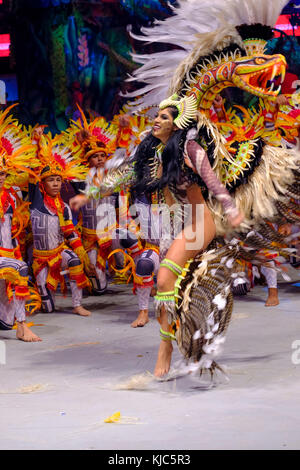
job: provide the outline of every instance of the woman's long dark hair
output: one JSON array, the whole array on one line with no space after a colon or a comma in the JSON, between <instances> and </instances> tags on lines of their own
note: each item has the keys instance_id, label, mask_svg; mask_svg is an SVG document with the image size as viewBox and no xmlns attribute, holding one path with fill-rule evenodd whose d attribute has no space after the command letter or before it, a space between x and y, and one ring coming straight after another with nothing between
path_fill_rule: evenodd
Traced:
<instances>
[{"instance_id":1,"label":"woman's long dark hair","mask_svg":"<svg viewBox=\"0 0 300 470\"><path fill-rule=\"evenodd\" d=\"M167 185L173 185L178 183L184 166L184 158L183 153L186 136L188 129L177 129L168 140L162 154L163 173L161 178L154 180L151 178L149 165L154 157L156 147L162 142L150 133L139 145L135 154L135 161L136 183L133 188L134 193L138 195L142 193L155 191L163 188ZM177 107L168 107L172 116L174 120L177 117L178 113Z\"/></svg>"}]
</instances>

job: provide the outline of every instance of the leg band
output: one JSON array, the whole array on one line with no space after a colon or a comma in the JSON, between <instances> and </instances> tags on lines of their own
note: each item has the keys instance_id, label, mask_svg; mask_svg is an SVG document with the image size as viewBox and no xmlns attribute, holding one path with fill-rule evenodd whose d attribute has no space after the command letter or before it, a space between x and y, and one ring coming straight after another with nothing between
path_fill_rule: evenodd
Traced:
<instances>
[{"instance_id":1,"label":"leg band","mask_svg":"<svg viewBox=\"0 0 300 470\"><path fill-rule=\"evenodd\" d=\"M173 333L164 331L161 327L160 332L160 336L162 340L167 341L176 340L175 335Z\"/></svg>"},{"instance_id":2,"label":"leg band","mask_svg":"<svg viewBox=\"0 0 300 470\"><path fill-rule=\"evenodd\" d=\"M162 302L174 301L174 291L162 292L157 291L157 292L154 298L157 301L164 301Z\"/></svg>"},{"instance_id":3,"label":"leg band","mask_svg":"<svg viewBox=\"0 0 300 470\"><path fill-rule=\"evenodd\" d=\"M161 310L163 306L168 316L168 323L171 324L175 321L176 306L175 302L174 291L164 292L160 292L158 291L154 298L154 302L155 314L157 318L159 318L161 314Z\"/></svg>"},{"instance_id":4,"label":"leg band","mask_svg":"<svg viewBox=\"0 0 300 470\"><path fill-rule=\"evenodd\" d=\"M174 274L178 277L179 276L183 273L182 272L183 268L171 260L170 260L166 258L161 262L160 267L164 267L168 269Z\"/></svg>"}]
</instances>

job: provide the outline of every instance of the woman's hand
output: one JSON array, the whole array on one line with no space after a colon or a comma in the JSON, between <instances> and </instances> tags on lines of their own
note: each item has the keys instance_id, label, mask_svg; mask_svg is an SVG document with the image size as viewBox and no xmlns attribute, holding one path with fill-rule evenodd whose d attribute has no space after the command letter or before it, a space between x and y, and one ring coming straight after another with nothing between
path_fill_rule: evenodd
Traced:
<instances>
[{"instance_id":1,"label":"woman's hand","mask_svg":"<svg viewBox=\"0 0 300 470\"><path fill-rule=\"evenodd\" d=\"M129 127L130 125L130 116L127 114L123 114L125 115L120 115L119 118L119 126L122 127Z\"/></svg>"},{"instance_id":2,"label":"woman's hand","mask_svg":"<svg viewBox=\"0 0 300 470\"><path fill-rule=\"evenodd\" d=\"M77 211L82 207L87 204L88 200L88 197L84 195L77 195L69 200L69 205L71 209L72 210Z\"/></svg>"}]
</instances>

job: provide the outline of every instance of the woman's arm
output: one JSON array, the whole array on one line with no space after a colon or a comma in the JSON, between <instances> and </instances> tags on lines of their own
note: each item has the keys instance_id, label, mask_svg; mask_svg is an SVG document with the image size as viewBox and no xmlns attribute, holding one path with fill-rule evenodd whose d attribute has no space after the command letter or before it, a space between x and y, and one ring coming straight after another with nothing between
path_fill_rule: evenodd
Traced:
<instances>
[{"instance_id":1,"label":"woman's arm","mask_svg":"<svg viewBox=\"0 0 300 470\"><path fill-rule=\"evenodd\" d=\"M217 177L211 166L205 151L198 143L193 140L189 140L186 145L185 163L189 166L197 173L198 173L205 183L208 189L222 205L227 216L232 226L234 227L240 224L243 219L243 214L241 214L235 204L235 202L227 190Z\"/></svg>"},{"instance_id":2,"label":"woman's arm","mask_svg":"<svg viewBox=\"0 0 300 470\"><path fill-rule=\"evenodd\" d=\"M88 186L85 192L85 194L88 198L92 197L96 198L101 198L105 197L110 194L117 192L126 187L130 186L135 179L134 162L127 162L122 164L117 168L108 171L105 175L102 180Z\"/></svg>"},{"instance_id":3,"label":"woman's arm","mask_svg":"<svg viewBox=\"0 0 300 470\"><path fill-rule=\"evenodd\" d=\"M102 180L103 181L98 180L98 182L88 183L84 192L84 194L76 196L69 201L69 204L72 210L78 210L87 203L89 199L93 198L97 199L101 199L116 192L119 192L126 187L130 186L135 180L134 162L126 162L115 169L109 170Z\"/></svg>"}]
</instances>

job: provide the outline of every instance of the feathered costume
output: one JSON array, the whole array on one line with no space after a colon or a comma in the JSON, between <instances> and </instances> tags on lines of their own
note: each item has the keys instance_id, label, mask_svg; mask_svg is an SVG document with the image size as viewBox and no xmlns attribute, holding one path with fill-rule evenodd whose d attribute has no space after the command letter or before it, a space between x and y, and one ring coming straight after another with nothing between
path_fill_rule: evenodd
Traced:
<instances>
[{"instance_id":1,"label":"feathered costume","mask_svg":"<svg viewBox=\"0 0 300 470\"><path fill-rule=\"evenodd\" d=\"M0 192L0 329L12 329L15 319L19 322L24 322L26 318L26 306L29 310L29 304L25 305L27 300L32 298L33 289L29 287L28 266L22 259L21 253L25 240L25 229L29 221L28 203L23 202L17 186L25 186L28 181L29 174L33 175L29 167L35 167L39 164L35 157L35 149L27 134L10 114L11 106L4 111L0 113L0 172L7 175L4 184ZM30 304L31 313L40 306L37 296L35 302Z\"/></svg>"},{"instance_id":2,"label":"feathered costume","mask_svg":"<svg viewBox=\"0 0 300 470\"><path fill-rule=\"evenodd\" d=\"M103 230L96 230L107 218L109 207L113 213L117 205L117 194L112 194L98 200L91 198L98 190L99 185L109 168L118 167L118 161L126 160L140 141L140 134L150 128L149 123L150 119L146 115L140 116L127 116L122 113L114 117L113 121L109 125L102 116L88 121L80 109L81 118L72 124L62 136L65 142L72 142L75 153L79 149L81 162L87 166L90 157L102 151L106 154L105 168L90 168L85 183L78 183L72 184L77 192L82 191L89 197L87 204L81 208L82 218L82 236L83 244L96 270L97 278L91 278L95 293L102 293L107 287L106 272L106 260L108 260L111 266L121 277L116 279L124 279L130 269L133 280L133 291L138 295L139 310L148 310L151 289L154 283L153 276L157 273L159 264L158 249L158 241L146 236L143 243L130 229L131 223L136 228L134 223L128 212L126 201L130 199L125 197L117 209L119 213L114 222ZM143 198L138 200L138 213L140 224L143 225L143 219L148 220L149 204L147 200ZM122 228L117 227L117 220L122 220ZM100 204L104 210L103 215L99 209ZM120 196L127 196L122 191ZM125 267L123 265L125 256Z\"/></svg>"},{"instance_id":3,"label":"feathered costume","mask_svg":"<svg viewBox=\"0 0 300 470\"><path fill-rule=\"evenodd\" d=\"M188 96L192 108L196 102L199 111L198 126L201 144L207 151L214 169L235 199L237 206L245 213L246 219L241 230L261 223L261 229L267 237L263 243L270 247L267 241L275 238L263 219L289 219L289 196L299 193L298 179L299 154L279 147L275 148L270 137L269 114L257 117L257 126L252 122L247 129L239 127L239 133L232 132L229 146L216 126L208 120L211 107L216 96L227 86L237 86L260 97L262 101L273 100L279 90L274 91L274 79L278 74L284 79L285 59L281 56L266 56L263 51L264 40L271 38L270 26L274 24L285 2L243 2L230 1L206 3L184 2L177 11L177 15L144 32L147 40L163 41L181 47L180 51L156 54L141 58L143 65L136 73L135 79L142 81L146 75L147 88L138 91L138 95L146 92L142 99L148 106L151 93L157 98L157 86L164 95L176 92L181 97ZM214 360L219 344L223 343L232 308L231 287L234 274L234 260L244 254L244 259L251 258L249 251L251 247L260 246L258 238L250 232L246 239L247 251L241 250L240 245L232 243L218 250L208 251L190 263L183 272L177 283L176 301L177 305L177 326L176 337L179 347L186 358L200 361L199 368L215 368ZM215 201L210 193L207 201L215 219L218 235L228 230L223 219L219 201ZM166 70L169 65L174 70L169 53L181 55L183 60L173 75L171 87L167 93L168 83L162 90L161 76L170 78ZM208 30L218 27L216 31L203 33ZM203 138L203 128L209 134ZM187 37L191 38L191 32L195 37L187 42Z\"/></svg>"},{"instance_id":4,"label":"feathered costume","mask_svg":"<svg viewBox=\"0 0 300 470\"><path fill-rule=\"evenodd\" d=\"M81 239L72 222L72 214L68 205L61 199L60 195L52 197L44 190L44 180L49 176L60 176L62 180L83 179L86 174L86 170L68 148L59 146L56 139L47 134L41 137L39 144L39 168L35 170L40 183L36 184L29 184L29 193L31 220L33 236L33 270L42 300L43 312L52 312L55 308L53 295L60 283L62 292L67 291L63 273L69 275L72 294L72 303L74 308L81 306L82 294L82 289L90 285L84 271L84 267L89 268L89 259L82 245Z\"/></svg>"},{"instance_id":5,"label":"feathered costume","mask_svg":"<svg viewBox=\"0 0 300 470\"><path fill-rule=\"evenodd\" d=\"M88 121L80 107L78 107L81 117L77 121L73 121L70 126L62 135L62 145L69 145L73 150L74 154L78 155L81 164L85 166L87 175L85 181L71 183L73 188L77 194L92 194L95 186L101 181L106 171L106 164L112 159L116 149L117 129L113 128L109 124L103 117L97 117ZM116 227L115 221L103 231L97 229L100 225L107 217L107 210L105 213L105 205L110 205L112 213L115 211L117 195L110 195L100 201L92 198L81 208L80 220L79 224L81 231L83 245L89 257L91 263L95 269L96 275L90 277L94 293L99 294L104 292L107 288L106 267L107 258L111 250L111 233ZM89 159L100 153L105 159L104 167L89 167ZM100 204L104 208L103 214L101 214Z\"/></svg>"}]
</instances>

